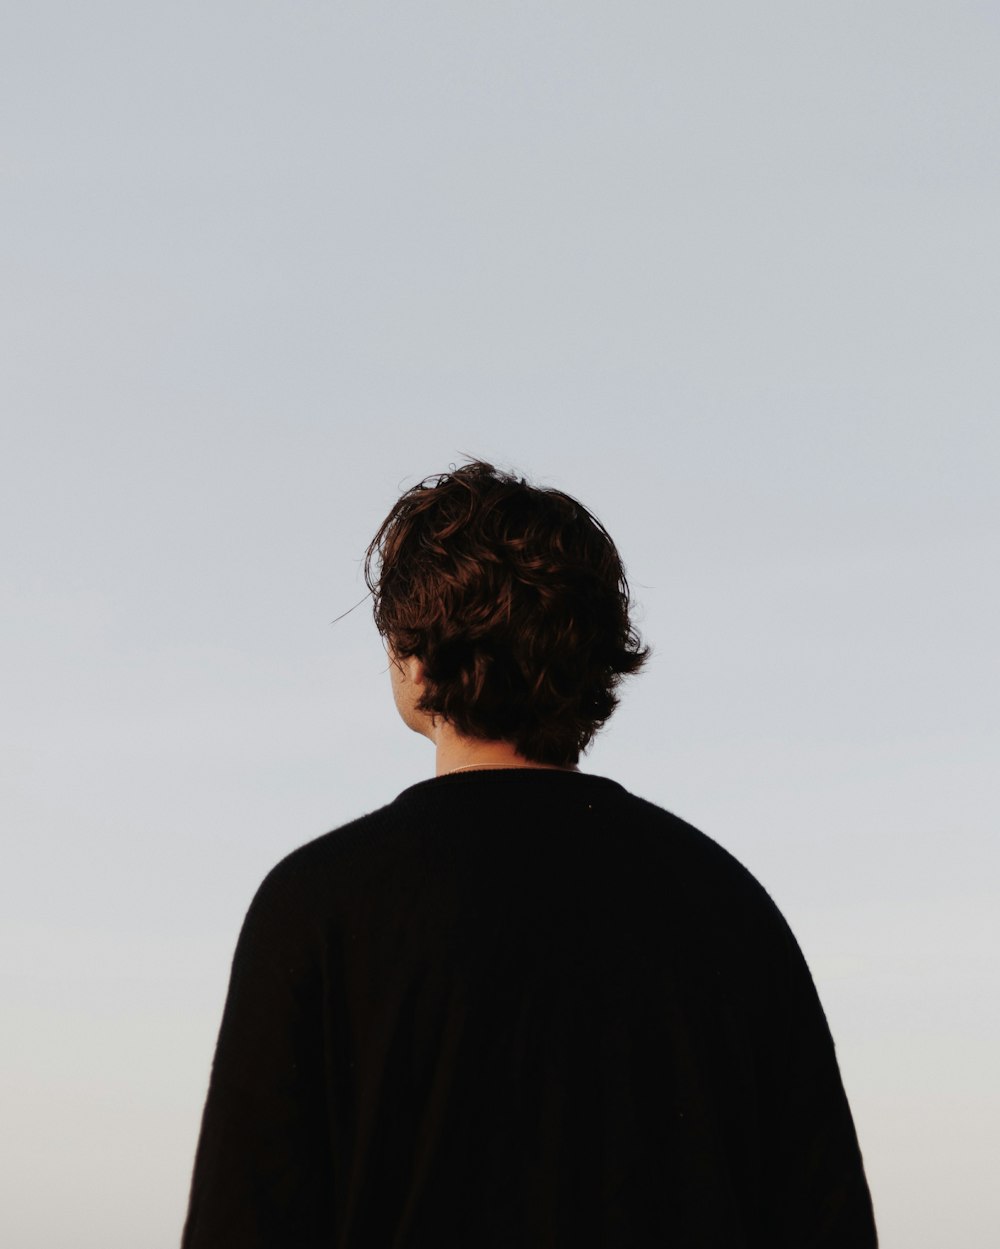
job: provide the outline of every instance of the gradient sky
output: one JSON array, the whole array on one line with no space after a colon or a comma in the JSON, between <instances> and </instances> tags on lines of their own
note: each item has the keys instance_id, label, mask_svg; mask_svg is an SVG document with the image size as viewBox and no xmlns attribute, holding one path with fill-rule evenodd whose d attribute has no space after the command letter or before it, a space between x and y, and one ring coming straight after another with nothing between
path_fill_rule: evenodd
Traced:
<instances>
[{"instance_id":1,"label":"gradient sky","mask_svg":"<svg viewBox=\"0 0 1000 1249\"><path fill-rule=\"evenodd\" d=\"M3 781L0 1242L18 1249L159 1249L177 1244L229 961L247 902L267 869L293 847L383 803L432 770L432 747L399 724L368 604L330 624L365 594L359 566L367 542L400 490L473 454L579 496L619 542L654 657L583 764L685 817L740 857L778 902L807 954L831 1023L872 1186L884 1249L992 1249L1000 1232L1000 1120L996 796L998 709L1000 10L988 3L619 3L47 2L4 6L0 28L3 643L0 648Z\"/></svg>"}]
</instances>

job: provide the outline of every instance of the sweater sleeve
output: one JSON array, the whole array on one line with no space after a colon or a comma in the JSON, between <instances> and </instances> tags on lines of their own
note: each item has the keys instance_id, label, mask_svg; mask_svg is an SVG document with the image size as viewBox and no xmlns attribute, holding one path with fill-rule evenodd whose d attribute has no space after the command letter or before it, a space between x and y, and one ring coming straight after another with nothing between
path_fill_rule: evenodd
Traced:
<instances>
[{"instance_id":1,"label":"sweater sleeve","mask_svg":"<svg viewBox=\"0 0 1000 1249\"><path fill-rule=\"evenodd\" d=\"M787 1029L771 1056L770 1138L765 1147L765 1203L768 1227L767 1244L794 1249L876 1249L877 1239L873 1210L862 1158L828 1023L807 963L791 931L785 926L785 985Z\"/></svg>"},{"instance_id":2,"label":"sweater sleeve","mask_svg":"<svg viewBox=\"0 0 1000 1249\"><path fill-rule=\"evenodd\" d=\"M323 1073L323 1038L320 960L296 891L294 874L280 863L262 883L249 909L237 943L198 1142L182 1249L285 1249L331 1243L332 1180Z\"/></svg>"}]
</instances>

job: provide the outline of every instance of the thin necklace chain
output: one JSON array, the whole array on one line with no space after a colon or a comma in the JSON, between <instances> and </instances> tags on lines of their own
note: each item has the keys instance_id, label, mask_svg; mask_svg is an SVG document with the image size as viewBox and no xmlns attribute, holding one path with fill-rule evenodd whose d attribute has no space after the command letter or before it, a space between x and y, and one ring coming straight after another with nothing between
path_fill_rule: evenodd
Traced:
<instances>
[{"instance_id":1,"label":"thin necklace chain","mask_svg":"<svg viewBox=\"0 0 1000 1249\"><path fill-rule=\"evenodd\" d=\"M463 771L475 769L480 770L544 770L577 771L577 768L567 768L548 765L541 765L535 766L514 764L485 763L481 764L470 764L450 769L440 775L444 776Z\"/></svg>"},{"instance_id":2,"label":"thin necklace chain","mask_svg":"<svg viewBox=\"0 0 1000 1249\"><path fill-rule=\"evenodd\" d=\"M465 765L447 770L443 775L447 775L462 771L474 769L514 769L521 768L525 765L507 764L509 765L484 763L485 764L475 764Z\"/></svg>"}]
</instances>

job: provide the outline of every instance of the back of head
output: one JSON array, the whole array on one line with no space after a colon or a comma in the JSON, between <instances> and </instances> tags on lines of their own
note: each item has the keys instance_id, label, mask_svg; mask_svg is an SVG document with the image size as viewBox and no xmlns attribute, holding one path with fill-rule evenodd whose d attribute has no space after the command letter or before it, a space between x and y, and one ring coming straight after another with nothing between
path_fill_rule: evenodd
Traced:
<instances>
[{"instance_id":1,"label":"back of head","mask_svg":"<svg viewBox=\"0 0 1000 1249\"><path fill-rule=\"evenodd\" d=\"M537 488L480 460L426 479L401 495L372 541L365 558L365 579L372 592L375 624L397 658L416 656L423 663L425 686L419 709L443 717L466 737L511 741L525 759L560 766L573 765L618 704L616 690L623 676L637 672L648 656L629 618L630 596L622 562L608 532L584 506L559 490Z\"/></svg>"}]
</instances>

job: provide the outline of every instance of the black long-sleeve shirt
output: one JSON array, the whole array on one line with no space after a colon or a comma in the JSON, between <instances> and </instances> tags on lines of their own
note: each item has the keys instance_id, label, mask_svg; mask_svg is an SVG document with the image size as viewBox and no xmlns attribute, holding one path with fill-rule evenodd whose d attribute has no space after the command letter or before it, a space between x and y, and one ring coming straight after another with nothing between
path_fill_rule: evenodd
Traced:
<instances>
[{"instance_id":1,"label":"black long-sleeve shirt","mask_svg":"<svg viewBox=\"0 0 1000 1249\"><path fill-rule=\"evenodd\" d=\"M869 1191L828 1025L800 949L775 904L745 868L706 835L607 778L555 769L465 771L413 784L389 804L295 850L269 873L252 902L238 941L198 1146L182 1249L642 1249L866 1249L877 1244Z\"/></svg>"}]
</instances>

